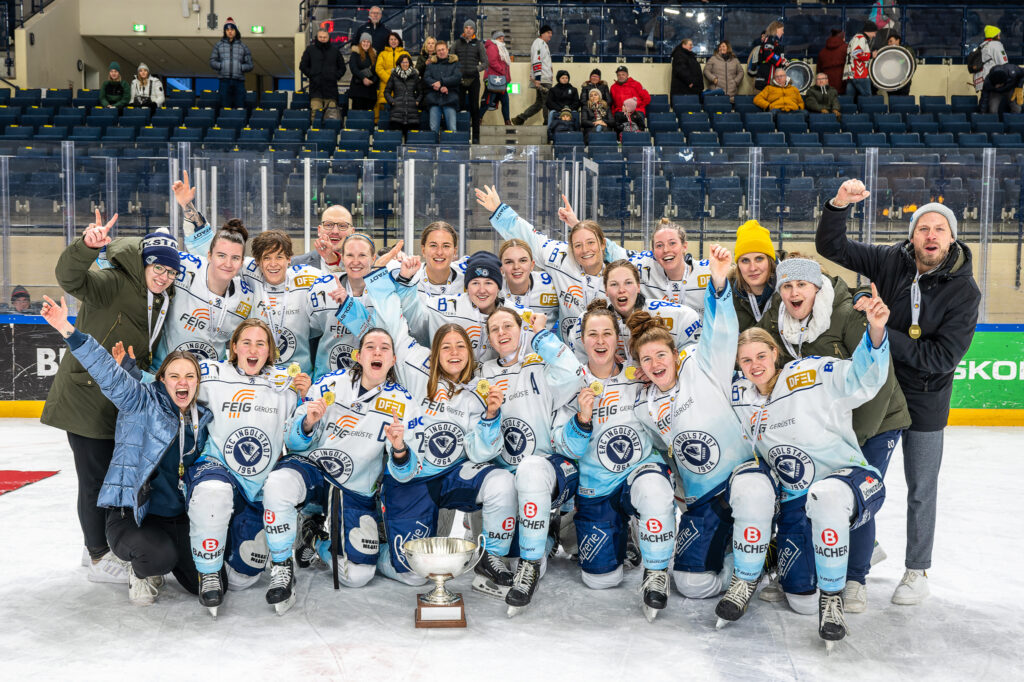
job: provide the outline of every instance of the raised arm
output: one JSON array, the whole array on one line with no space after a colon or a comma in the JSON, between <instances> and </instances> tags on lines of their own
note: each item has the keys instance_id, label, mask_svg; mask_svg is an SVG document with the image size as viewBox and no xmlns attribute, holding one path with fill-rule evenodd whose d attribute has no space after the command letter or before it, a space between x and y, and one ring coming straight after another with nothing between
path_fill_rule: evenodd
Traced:
<instances>
[{"instance_id":1,"label":"raised arm","mask_svg":"<svg viewBox=\"0 0 1024 682\"><path fill-rule=\"evenodd\" d=\"M698 344L698 362L707 375L713 378L729 396L731 390L732 378L735 364L739 332L732 291L727 278L728 269L732 259L731 253L722 246L712 245L710 255L711 278L705 293L705 305L702 334Z\"/></svg>"},{"instance_id":2,"label":"raised arm","mask_svg":"<svg viewBox=\"0 0 1024 682\"><path fill-rule=\"evenodd\" d=\"M865 244L848 239L846 232L849 206L867 198L870 194L860 180L852 179L844 182L837 191L836 196L824 204L815 237L815 247L820 255L838 264L876 281L879 269L884 266L883 260L889 247L878 245Z\"/></svg>"},{"instance_id":3,"label":"raised arm","mask_svg":"<svg viewBox=\"0 0 1024 682\"><path fill-rule=\"evenodd\" d=\"M841 400L854 406L862 404L876 395L886 381L889 365L889 345L885 325L889 316L889 309L877 294L877 289L872 285L872 297L860 299L857 304L859 309L864 311L868 321L868 328L865 332L850 361L838 361L833 364L834 370L825 369L826 381L830 375L833 386L839 392Z\"/></svg>"},{"instance_id":4,"label":"raised arm","mask_svg":"<svg viewBox=\"0 0 1024 682\"><path fill-rule=\"evenodd\" d=\"M86 229L82 238L75 240L64 250L59 258L55 271L56 279L63 290L81 301L100 304L112 301L126 281L125 274L114 269L91 270L91 265L98 258L99 250L112 243L108 232L117 221L117 213L108 222L103 223L99 210L96 210L94 223L90 223Z\"/></svg>"}]
</instances>

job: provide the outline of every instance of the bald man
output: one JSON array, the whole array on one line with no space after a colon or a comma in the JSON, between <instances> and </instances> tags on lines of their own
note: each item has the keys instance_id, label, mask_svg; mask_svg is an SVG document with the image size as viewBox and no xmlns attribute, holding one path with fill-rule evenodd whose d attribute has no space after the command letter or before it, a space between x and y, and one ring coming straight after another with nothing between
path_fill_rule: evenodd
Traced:
<instances>
[{"instance_id":1,"label":"bald man","mask_svg":"<svg viewBox=\"0 0 1024 682\"><path fill-rule=\"evenodd\" d=\"M331 205L322 212L313 251L300 255L294 256L291 261L292 265L309 265L325 272L343 272L340 260L340 253L341 245L345 237L355 232L352 217L348 209L340 205Z\"/></svg>"}]
</instances>

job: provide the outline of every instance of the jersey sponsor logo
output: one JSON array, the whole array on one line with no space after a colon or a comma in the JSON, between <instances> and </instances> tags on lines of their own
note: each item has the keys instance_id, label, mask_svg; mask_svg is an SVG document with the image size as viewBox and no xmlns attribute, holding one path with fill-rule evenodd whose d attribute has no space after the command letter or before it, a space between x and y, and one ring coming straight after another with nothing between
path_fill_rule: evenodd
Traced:
<instances>
[{"instance_id":1,"label":"jersey sponsor logo","mask_svg":"<svg viewBox=\"0 0 1024 682\"><path fill-rule=\"evenodd\" d=\"M748 527L744 529L743 534L744 540L748 543L758 543L761 538L761 532L755 527Z\"/></svg>"},{"instance_id":2,"label":"jersey sponsor logo","mask_svg":"<svg viewBox=\"0 0 1024 682\"><path fill-rule=\"evenodd\" d=\"M539 305L543 307L552 307L557 306L558 302L557 295L552 293L545 293L540 295L539 301Z\"/></svg>"},{"instance_id":3,"label":"jersey sponsor logo","mask_svg":"<svg viewBox=\"0 0 1024 682\"><path fill-rule=\"evenodd\" d=\"M202 541L202 546L203 550L209 552L213 552L217 550L219 546L218 540L213 538L207 538Z\"/></svg>"},{"instance_id":4,"label":"jersey sponsor logo","mask_svg":"<svg viewBox=\"0 0 1024 682\"><path fill-rule=\"evenodd\" d=\"M710 472L715 469L721 459L721 451L716 439L708 433L700 431L685 431L678 434L673 440L672 451L678 464L694 474L702 475Z\"/></svg>"},{"instance_id":5,"label":"jersey sponsor logo","mask_svg":"<svg viewBox=\"0 0 1024 682\"><path fill-rule=\"evenodd\" d=\"M273 455L271 442L268 436L259 428L248 426L236 430L225 440L224 455L227 466L243 477L257 476L268 468Z\"/></svg>"},{"instance_id":6,"label":"jersey sponsor logo","mask_svg":"<svg viewBox=\"0 0 1024 682\"><path fill-rule=\"evenodd\" d=\"M709 273L704 275L699 275L697 281L698 287L702 289L707 287L709 280L710 282L710 277Z\"/></svg>"},{"instance_id":7,"label":"jersey sponsor logo","mask_svg":"<svg viewBox=\"0 0 1024 682\"><path fill-rule=\"evenodd\" d=\"M527 422L516 418L502 419L501 427L504 445L501 455L503 460L512 466L518 465L523 457L534 452L536 441L535 432Z\"/></svg>"},{"instance_id":8,"label":"jersey sponsor logo","mask_svg":"<svg viewBox=\"0 0 1024 682\"><path fill-rule=\"evenodd\" d=\"M881 479L877 479L872 476L866 476L864 480L859 484L859 488L861 495L864 500L867 500L881 491L883 487L883 483Z\"/></svg>"},{"instance_id":9,"label":"jersey sponsor logo","mask_svg":"<svg viewBox=\"0 0 1024 682\"><path fill-rule=\"evenodd\" d=\"M264 523L268 525L273 525L276 521L276 517L275 513L270 510L264 510Z\"/></svg>"},{"instance_id":10,"label":"jersey sponsor logo","mask_svg":"<svg viewBox=\"0 0 1024 682\"><path fill-rule=\"evenodd\" d=\"M196 356L200 360L218 360L218 354L211 344L201 341L189 341L179 345L174 349L180 351L187 351Z\"/></svg>"},{"instance_id":11,"label":"jersey sponsor logo","mask_svg":"<svg viewBox=\"0 0 1024 682\"><path fill-rule=\"evenodd\" d=\"M582 286L577 284L574 284L567 287L565 291L567 302L575 305L582 306L584 299L584 292Z\"/></svg>"},{"instance_id":12,"label":"jersey sponsor logo","mask_svg":"<svg viewBox=\"0 0 1024 682\"><path fill-rule=\"evenodd\" d=\"M477 324L472 325L467 325L464 327L474 349L479 349L481 337L481 327Z\"/></svg>"},{"instance_id":13,"label":"jersey sponsor logo","mask_svg":"<svg viewBox=\"0 0 1024 682\"><path fill-rule=\"evenodd\" d=\"M608 540L608 534L599 528L595 528L579 542L579 555L581 560L586 561L590 561L596 558L602 547Z\"/></svg>"},{"instance_id":14,"label":"jersey sponsor logo","mask_svg":"<svg viewBox=\"0 0 1024 682\"><path fill-rule=\"evenodd\" d=\"M631 427L622 425L610 428L603 433L598 441L597 452L599 460L604 467L610 471L617 473L625 471L642 455L642 448L641 441L636 431Z\"/></svg>"},{"instance_id":15,"label":"jersey sponsor logo","mask_svg":"<svg viewBox=\"0 0 1024 682\"><path fill-rule=\"evenodd\" d=\"M238 418L244 413L249 413L252 409L252 403L255 398L255 389L249 388L244 388L237 391L232 397L230 401L227 401L222 404L222 410L227 411L229 418Z\"/></svg>"},{"instance_id":16,"label":"jersey sponsor logo","mask_svg":"<svg viewBox=\"0 0 1024 682\"><path fill-rule=\"evenodd\" d=\"M235 313L241 317L246 318L250 315L251 311L251 305L246 302L240 302L235 311ZM243 286L244 288L244 281Z\"/></svg>"},{"instance_id":17,"label":"jersey sponsor logo","mask_svg":"<svg viewBox=\"0 0 1024 682\"><path fill-rule=\"evenodd\" d=\"M798 545L791 539L787 539L783 546L779 548L778 566L779 574L782 578L787 576L791 568L795 565L797 560L802 552Z\"/></svg>"},{"instance_id":18,"label":"jersey sponsor logo","mask_svg":"<svg viewBox=\"0 0 1024 682\"><path fill-rule=\"evenodd\" d=\"M812 369L791 375L786 379L787 386L791 391L800 388L814 385L816 378L816 371Z\"/></svg>"},{"instance_id":19,"label":"jersey sponsor logo","mask_svg":"<svg viewBox=\"0 0 1024 682\"><path fill-rule=\"evenodd\" d=\"M280 361L288 360L292 355L297 347L296 336L292 331L283 327L278 330L278 334L276 340L278 350L280 354Z\"/></svg>"},{"instance_id":20,"label":"jersey sponsor logo","mask_svg":"<svg viewBox=\"0 0 1024 682\"><path fill-rule=\"evenodd\" d=\"M663 524L659 520L654 518L649 518L646 523L647 530L653 533L660 533L663 528Z\"/></svg>"},{"instance_id":21,"label":"jersey sponsor logo","mask_svg":"<svg viewBox=\"0 0 1024 682\"><path fill-rule=\"evenodd\" d=\"M677 554L681 554L699 537L700 533L692 519L684 518L684 523L679 529L677 536Z\"/></svg>"},{"instance_id":22,"label":"jersey sponsor logo","mask_svg":"<svg viewBox=\"0 0 1024 682\"><path fill-rule=\"evenodd\" d=\"M802 491L807 489L813 481L815 468L812 459L803 451L793 446L781 445L770 449L768 453L768 461L778 476L783 487L791 491Z\"/></svg>"},{"instance_id":23,"label":"jersey sponsor logo","mask_svg":"<svg viewBox=\"0 0 1024 682\"><path fill-rule=\"evenodd\" d=\"M618 390L608 390L602 395L594 412L593 416L599 424L603 423L613 416L618 412L618 402L620 394Z\"/></svg>"},{"instance_id":24,"label":"jersey sponsor logo","mask_svg":"<svg viewBox=\"0 0 1024 682\"><path fill-rule=\"evenodd\" d=\"M668 317L664 317L660 315L655 315L656 318L662 321L662 322L670 332L673 330L673 320Z\"/></svg>"},{"instance_id":25,"label":"jersey sponsor logo","mask_svg":"<svg viewBox=\"0 0 1024 682\"><path fill-rule=\"evenodd\" d=\"M399 419L404 418L405 405L401 402L383 397L378 397L375 402L374 409L389 415L393 415L397 411Z\"/></svg>"},{"instance_id":26,"label":"jersey sponsor logo","mask_svg":"<svg viewBox=\"0 0 1024 682\"><path fill-rule=\"evenodd\" d=\"M523 505L523 517L530 519L534 518L537 514L538 509L536 504L532 502L528 502Z\"/></svg>"},{"instance_id":27,"label":"jersey sponsor logo","mask_svg":"<svg viewBox=\"0 0 1024 682\"><path fill-rule=\"evenodd\" d=\"M345 483L350 477L354 468L353 462L350 456L343 451L335 449L319 448L309 453L306 457L339 485Z\"/></svg>"},{"instance_id":28,"label":"jersey sponsor logo","mask_svg":"<svg viewBox=\"0 0 1024 682\"><path fill-rule=\"evenodd\" d=\"M180 316L179 321L183 322L183 329L190 332L205 329L210 319L210 312L208 308L197 308L190 312Z\"/></svg>"},{"instance_id":29,"label":"jersey sponsor logo","mask_svg":"<svg viewBox=\"0 0 1024 682\"><path fill-rule=\"evenodd\" d=\"M515 517L508 517L504 519L501 525L501 528L506 531L510 531L514 529L515 525Z\"/></svg>"},{"instance_id":30,"label":"jersey sponsor logo","mask_svg":"<svg viewBox=\"0 0 1024 682\"><path fill-rule=\"evenodd\" d=\"M838 541L838 533L834 529L826 528L821 532L821 540L826 546L832 547L836 545Z\"/></svg>"},{"instance_id":31,"label":"jersey sponsor logo","mask_svg":"<svg viewBox=\"0 0 1024 682\"><path fill-rule=\"evenodd\" d=\"M464 431L456 425L448 422L437 422L426 428L423 432L422 450L425 460L429 463L440 468L448 466L462 453L464 442Z\"/></svg>"},{"instance_id":32,"label":"jersey sponsor logo","mask_svg":"<svg viewBox=\"0 0 1024 682\"><path fill-rule=\"evenodd\" d=\"M296 287L304 288L312 286L316 280L316 275L299 275L294 278L294 283Z\"/></svg>"},{"instance_id":33,"label":"jersey sponsor logo","mask_svg":"<svg viewBox=\"0 0 1024 682\"><path fill-rule=\"evenodd\" d=\"M343 343L339 343L332 348L329 357L329 366L336 370L341 369L350 369L356 364L352 357L353 346Z\"/></svg>"}]
</instances>

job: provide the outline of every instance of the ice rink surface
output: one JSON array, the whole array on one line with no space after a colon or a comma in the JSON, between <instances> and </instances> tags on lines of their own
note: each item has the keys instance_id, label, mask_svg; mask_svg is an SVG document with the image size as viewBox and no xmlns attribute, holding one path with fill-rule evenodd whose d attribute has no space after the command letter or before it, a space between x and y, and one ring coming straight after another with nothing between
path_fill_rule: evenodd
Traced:
<instances>
[{"instance_id":1,"label":"ice rink surface","mask_svg":"<svg viewBox=\"0 0 1024 682\"><path fill-rule=\"evenodd\" d=\"M668 606L652 625L644 620L639 605L640 570L628 572L623 587L601 593L584 588L576 567L563 558L553 560L528 612L506 619L504 603L471 591L469 575L448 584L465 595L469 626L464 630L416 630L412 622L416 589L377 576L365 589L333 591L328 571L299 571L296 606L281 618L263 601L268 578L245 592L228 592L216 621L170 578L153 607L132 607L125 586L89 583L79 563L83 547L75 509L76 480L65 434L30 420L0 420L0 469L35 470L60 469L62 473L0 497L4 559L0 572L0 679L188 680L192 679L389 680L635 681L728 679L965 680L1024 680L1024 581L1020 576L1024 500L1020 465L1024 428L947 428L930 598L920 607L896 607L888 601L903 572L905 492L901 452L898 448L887 479L888 499L878 519L878 537L890 558L875 567L868 581L868 612L846 616L851 632L827 659L814 619L756 599L742 620L716 632L713 600L685 600L673 590Z\"/></svg>"}]
</instances>

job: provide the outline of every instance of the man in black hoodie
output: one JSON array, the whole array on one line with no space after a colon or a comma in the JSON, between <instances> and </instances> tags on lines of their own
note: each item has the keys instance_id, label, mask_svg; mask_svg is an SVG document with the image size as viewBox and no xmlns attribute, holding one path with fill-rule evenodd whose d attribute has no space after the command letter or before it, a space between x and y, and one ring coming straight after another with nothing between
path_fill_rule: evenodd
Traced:
<instances>
[{"instance_id":1,"label":"man in black hoodie","mask_svg":"<svg viewBox=\"0 0 1024 682\"><path fill-rule=\"evenodd\" d=\"M903 436L904 469L908 488L906 571L892 598L893 604L918 605L929 594L926 571L930 566L935 526L938 474L942 456L944 428L948 419L954 372L971 344L978 316L980 292L973 276L971 252L964 242L957 240L957 220L952 211L941 203L929 203L916 210L911 219L908 239L897 245L863 244L846 238L847 207L868 197L864 184L856 179L843 182L834 198L825 205L815 236L818 254L871 280L891 311L886 325L894 371L906 398L913 423Z\"/></svg>"},{"instance_id":2,"label":"man in black hoodie","mask_svg":"<svg viewBox=\"0 0 1024 682\"><path fill-rule=\"evenodd\" d=\"M687 38L682 40L680 44L676 46L671 54L671 61L672 75L670 91L670 98L679 95L700 94L703 89L703 75L696 57L692 51L693 45L692 39Z\"/></svg>"},{"instance_id":3,"label":"man in black hoodie","mask_svg":"<svg viewBox=\"0 0 1024 682\"><path fill-rule=\"evenodd\" d=\"M479 105L481 98L481 81L480 74L487 69L489 62L484 44L476 37L474 21L468 19L464 24L463 33L453 44L452 53L457 57L461 72L461 78L459 94L460 100L459 109L468 111L471 117L472 137L473 143L479 143L481 114Z\"/></svg>"},{"instance_id":4,"label":"man in black hoodie","mask_svg":"<svg viewBox=\"0 0 1024 682\"><path fill-rule=\"evenodd\" d=\"M563 109L568 108L572 112L577 112L580 107L580 97L579 92L570 82L570 73L566 70L559 70L556 75L556 82L547 95L545 106L549 110L548 125L558 116Z\"/></svg>"},{"instance_id":5,"label":"man in black hoodie","mask_svg":"<svg viewBox=\"0 0 1024 682\"><path fill-rule=\"evenodd\" d=\"M330 110L337 107L338 99L338 82L345 74L347 70L344 58L337 46L330 41L330 34L322 27L317 33L315 41L306 48L300 61L300 71L308 79L308 90L311 97L311 121L315 120L317 112Z\"/></svg>"}]
</instances>

